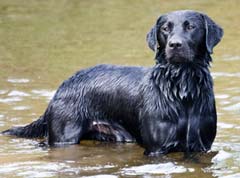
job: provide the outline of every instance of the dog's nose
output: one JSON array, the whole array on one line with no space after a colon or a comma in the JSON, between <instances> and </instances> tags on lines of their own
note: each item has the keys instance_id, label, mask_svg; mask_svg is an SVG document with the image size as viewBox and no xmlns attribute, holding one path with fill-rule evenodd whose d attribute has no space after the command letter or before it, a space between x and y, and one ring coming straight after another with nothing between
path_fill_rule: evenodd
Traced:
<instances>
[{"instance_id":1,"label":"dog's nose","mask_svg":"<svg viewBox=\"0 0 240 178\"><path fill-rule=\"evenodd\" d=\"M178 39L173 39L171 40L170 40L168 44L170 48L174 49L178 49L182 47L182 41Z\"/></svg>"}]
</instances>

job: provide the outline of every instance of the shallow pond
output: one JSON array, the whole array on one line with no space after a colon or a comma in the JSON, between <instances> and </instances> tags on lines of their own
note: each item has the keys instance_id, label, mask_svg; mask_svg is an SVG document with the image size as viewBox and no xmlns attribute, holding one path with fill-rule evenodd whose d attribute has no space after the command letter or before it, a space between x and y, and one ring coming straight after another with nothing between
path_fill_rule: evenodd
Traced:
<instances>
[{"instance_id":1,"label":"shallow pond","mask_svg":"<svg viewBox=\"0 0 240 178\"><path fill-rule=\"evenodd\" d=\"M0 7L0 130L6 129L13 125L22 125L34 121L43 113L55 91L62 81L80 69L102 63L150 66L154 65L153 54L148 48L145 41L145 35L161 13L179 9L193 9L205 12L221 25L225 30L225 35L223 40L215 49L213 57L214 61L211 70L214 78L218 115L218 131L211 153L185 158L182 153L176 153L156 158L150 158L143 156L143 149L135 144L109 144L89 141L85 141L78 145L62 148L52 149L39 147L39 140L20 139L12 137L0 136L0 177L98 177L164 177L168 178L207 177L240 178L240 41L239 0L204 0L200 1L194 0L169 1L159 0L123 0L119 1L109 0L47 0L31 0L27 1L9 0L0 0Z\"/></svg>"}]
</instances>

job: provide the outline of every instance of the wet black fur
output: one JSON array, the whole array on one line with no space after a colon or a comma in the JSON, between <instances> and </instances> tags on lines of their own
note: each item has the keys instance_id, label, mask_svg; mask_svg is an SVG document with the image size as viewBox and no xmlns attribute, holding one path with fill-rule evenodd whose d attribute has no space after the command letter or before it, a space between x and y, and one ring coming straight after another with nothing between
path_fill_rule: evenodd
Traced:
<instances>
[{"instance_id":1,"label":"wet black fur","mask_svg":"<svg viewBox=\"0 0 240 178\"><path fill-rule=\"evenodd\" d=\"M163 38L160 33L162 17L168 17L168 14L160 17L156 24L148 34L147 39L149 47L155 51L157 64L153 67L148 68L142 67L128 67L108 65L100 65L77 72L74 76L63 82L50 102L44 114L36 121L24 127L16 127L3 132L5 134L31 138L38 137L47 137L49 145L54 146L68 144L77 144L83 139L94 139L102 141L109 141L132 142L136 141L146 149L144 154L154 155L176 151L191 152L204 152L210 149L216 134L216 123L217 119L213 89L213 82L209 70L210 53L212 52L212 48L219 42L222 36L222 30L210 19L206 15L192 11L179 11L183 18L188 19L189 14L198 18L202 18L202 23L206 23L202 30L204 38L196 42L199 44L198 49L192 49L195 54L194 60L175 63L166 59L167 39L158 39ZM221 30L217 33L213 33L214 30ZM212 33L210 37L208 33Z\"/></svg>"}]
</instances>

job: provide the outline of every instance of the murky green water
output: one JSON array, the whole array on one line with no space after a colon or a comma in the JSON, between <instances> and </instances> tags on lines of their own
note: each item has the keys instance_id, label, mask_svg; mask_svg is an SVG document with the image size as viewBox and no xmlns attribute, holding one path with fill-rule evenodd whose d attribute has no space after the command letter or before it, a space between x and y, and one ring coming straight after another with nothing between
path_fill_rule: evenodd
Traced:
<instances>
[{"instance_id":1,"label":"murky green water","mask_svg":"<svg viewBox=\"0 0 240 178\"><path fill-rule=\"evenodd\" d=\"M236 178L240 176L240 41L239 0L200 0L162 1L152 0L68 0L0 0L0 130L6 129L13 125L21 125L26 124L38 118L44 111L52 95L61 82L80 69L102 63L107 63L127 65L139 65L150 66L154 64L153 54L148 48L145 42L145 35L161 13L179 9L193 9L203 11L217 21L225 30L225 37L215 50L212 72L214 76L218 115L218 133L212 149L212 153L198 156L193 159L185 159L181 153L172 154L158 158L148 158L142 155L144 149L134 144L107 144L85 141L80 144L66 148L50 149L45 149L38 146L38 140L31 140L0 136L0 177L79 177L83 176L116 177L160 177L175 178L198 177L213 177Z\"/></svg>"}]
</instances>

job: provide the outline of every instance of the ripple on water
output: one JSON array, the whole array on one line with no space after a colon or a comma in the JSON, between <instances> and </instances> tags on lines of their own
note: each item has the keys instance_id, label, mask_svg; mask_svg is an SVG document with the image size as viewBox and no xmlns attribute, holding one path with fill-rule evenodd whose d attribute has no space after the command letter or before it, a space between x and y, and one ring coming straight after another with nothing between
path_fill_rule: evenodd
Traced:
<instances>
[{"instance_id":1,"label":"ripple on water","mask_svg":"<svg viewBox=\"0 0 240 178\"><path fill-rule=\"evenodd\" d=\"M14 171L15 172L17 176L36 177L51 177L53 176L55 171L62 169L64 166L64 165L60 163L58 164L54 163L50 163L36 162L29 161L27 162L12 163L8 164L2 165L1 164L0 173L2 176L10 174Z\"/></svg>"},{"instance_id":2,"label":"ripple on water","mask_svg":"<svg viewBox=\"0 0 240 178\"><path fill-rule=\"evenodd\" d=\"M0 121L0 126L4 126L5 125L5 121L2 121L1 119L4 118L4 115L0 114Z\"/></svg>"},{"instance_id":3,"label":"ripple on water","mask_svg":"<svg viewBox=\"0 0 240 178\"><path fill-rule=\"evenodd\" d=\"M217 155L212 158L212 162L214 163L218 163L222 161L224 161L232 157L232 154L223 150L220 150Z\"/></svg>"},{"instance_id":4,"label":"ripple on water","mask_svg":"<svg viewBox=\"0 0 240 178\"><path fill-rule=\"evenodd\" d=\"M0 121L0 125L1 127L5 125L5 122L4 121Z\"/></svg>"},{"instance_id":5,"label":"ripple on water","mask_svg":"<svg viewBox=\"0 0 240 178\"><path fill-rule=\"evenodd\" d=\"M231 141L233 140L229 140L232 142L215 142L213 144L213 150L230 150L236 152L240 152L240 143L238 142L233 142ZM240 158L240 155L239 156Z\"/></svg>"},{"instance_id":6,"label":"ripple on water","mask_svg":"<svg viewBox=\"0 0 240 178\"><path fill-rule=\"evenodd\" d=\"M0 95L8 93L7 92L7 90L0 90Z\"/></svg>"},{"instance_id":7,"label":"ripple on water","mask_svg":"<svg viewBox=\"0 0 240 178\"><path fill-rule=\"evenodd\" d=\"M220 99L225 99L230 97L230 95L226 94L217 94L216 93L215 98Z\"/></svg>"},{"instance_id":8,"label":"ripple on water","mask_svg":"<svg viewBox=\"0 0 240 178\"><path fill-rule=\"evenodd\" d=\"M192 168L185 168L185 167L181 165L177 165L171 162L167 162L169 163L153 164L148 164L140 166L136 166L127 168L123 168L122 170L122 174L127 175L136 175L153 174L164 174L181 173L190 172L194 172L194 169Z\"/></svg>"},{"instance_id":9,"label":"ripple on water","mask_svg":"<svg viewBox=\"0 0 240 178\"><path fill-rule=\"evenodd\" d=\"M3 103L11 103L20 101L24 100L21 98L28 96L30 96L30 94L28 94L28 93L16 90L13 90L6 95L9 97L1 98L0 97L0 102Z\"/></svg>"},{"instance_id":10,"label":"ripple on water","mask_svg":"<svg viewBox=\"0 0 240 178\"><path fill-rule=\"evenodd\" d=\"M81 178L117 178L120 176L111 175L103 174L99 174L101 175L88 176L84 176Z\"/></svg>"},{"instance_id":11,"label":"ripple on water","mask_svg":"<svg viewBox=\"0 0 240 178\"><path fill-rule=\"evenodd\" d=\"M218 178L240 178L240 173L235 173L237 174L232 174L225 176L221 176Z\"/></svg>"},{"instance_id":12,"label":"ripple on water","mask_svg":"<svg viewBox=\"0 0 240 178\"><path fill-rule=\"evenodd\" d=\"M239 174L234 174L234 172L237 168L238 170L238 164L236 165L232 165L232 160L235 159L235 160L240 156L235 153L229 152L222 150L221 149L218 153L212 160L213 165L210 167L204 168L203 171L206 172L212 172L214 177L216 176L217 177L231 178Z\"/></svg>"},{"instance_id":13,"label":"ripple on water","mask_svg":"<svg viewBox=\"0 0 240 178\"><path fill-rule=\"evenodd\" d=\"M214 78L219 77L240 77L240 73L238 72L234 73L224 72L212 72L212 75Z\"/></svg>"},{"instance_id":14,"label":"ripple on water","mask_svg":"<svg viewBox=\"0 0 240 178\"><path fill-rule=\"evenodd\" d=\"M83 167L74 167L70 164L55 162L34 161L25 161L27 162L12 163L1 165L0 169L0 173L2 176L9 175L13 172L18 176L31 177L53 177L60 174L65 175L76 175L83 171L87 171L89 174L89 171L95 171L92 173L96 173L96 169L97 170L107 169L115 166L107 165L103 166ZM114 177L110 175L98 175L99 178L107 177L112 178L110 177Z\"/></svg>"},{"instance_id":15,"label":"ripple on water","mask_svg":"<svg viewBox=\"0 0 240 178\"><path fill-rule=\"evenodd\" d=\"M0 103L11 103L20 101L24 100L20 97L16 96L14 97L4 98L0 98Z\"/></svg>"},{"instance_id":16,"label":"ripple on water","mask_svg":"<svg viewBox=\"0 0 240 178\"><path fill-rule=\"evenodd\" d=\"M30 80L25 78L18 79L16 78L9 78L6 80L10 83L26 83L30 82Z\"/></svg>"},{"instance_id":17,"label":"ripple on water","mask_svg":"<svg viewBox=\"0 0 240 178\"><path fill-rule=\"evenodd\" d=\"M30 96L30 94L28 94L28 93L16 90L11 91L9 94L8 92L8 96Z\"/></svg>"},{"instance_id":18,"label":"ripple on water","mask_svg":"<svg viewBox=\"0 0 240 178\"><path fill-rule=\"evenodd\" d=\"M240 60L240 56L231 56L229 57L224 57L224 60L227 61L235 61ZM239 177L240 177L240 176L239 175Z\"/></svg>"},{"instance_id":19,"label":"ripple on water","mask_svg":"<svg viewBox=\"0 0 240 178\"><path fill-rule=\"evenodd\" d=\"M32 90L32 93L39 96L44 97L45 97L49 100L51 100L56 91L55 90L53 91L46 90L42 89L43 90Z\"/></svg>"},{"instance_id":20,"label":"ripple on water","mask_svg":"<svg viewBox=\"0 0 240 178\"><path fill-rule=\"evenodd\" d=\"M240 103L235 103L237 104L233 104L229 106L222 108L227 111L240 110Z\"/></svg>"},{"instance_id":21,"label":"ripple on water","mask_svg":"<svg viewBox=\"0 0 240 178\"><path fill-rule=\"evenodd\" d=\"M217 125L219 128L226 129L233 128L234 126L234 124L229 124L221 122L218 122Z\"/></svg>"},{"instance_id":22,"label":"ripple on water","mask_svg":"<svg viewBox=\"0 0 240 178\"><path fill-rule=\"evenodd\" d=\"M219 102L219 104L224 105L228 105L232 102L229 101L223 100Z\"/></svg>"},{"instance_id":23,"label":"ripple on water","mask_svg":"<svg viewBox=\"0 0 240 178\"><path fill-rule=\"evenodd\" d=\"M14 107L11 109L15 110L19 111L26 110L30 109L30 106L18 106Z\"/></svg>"}]
</instances>

